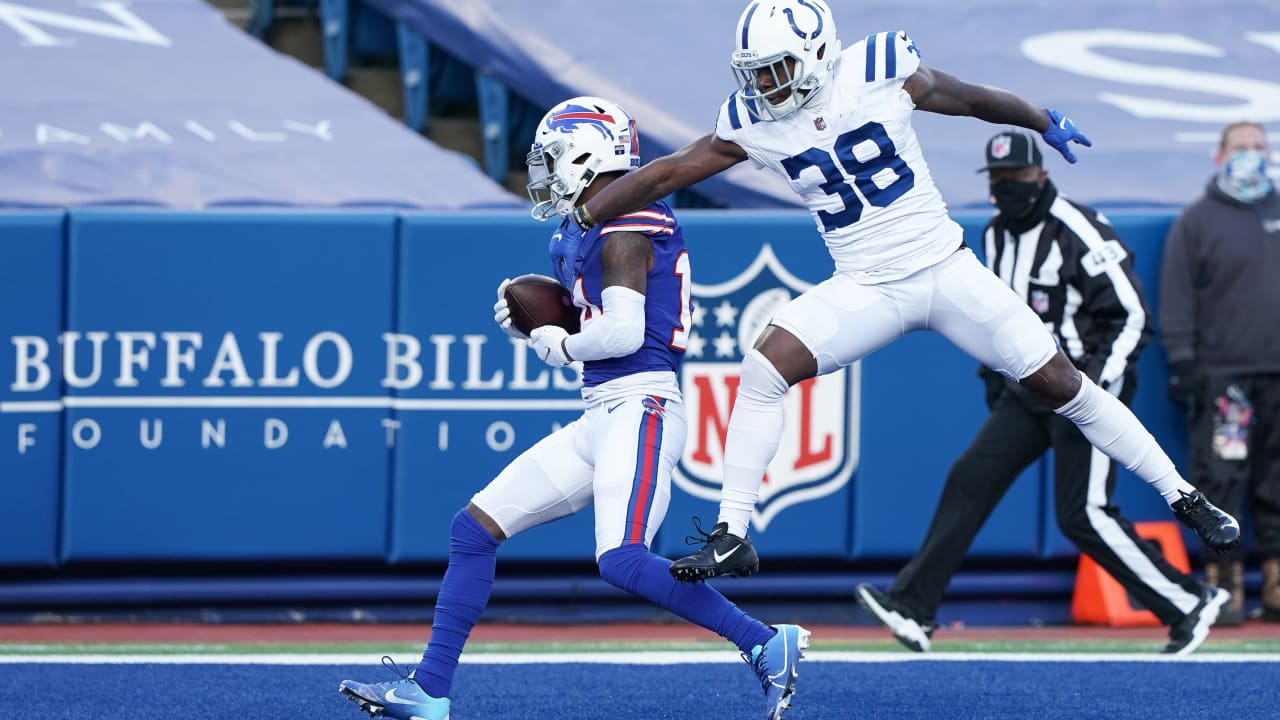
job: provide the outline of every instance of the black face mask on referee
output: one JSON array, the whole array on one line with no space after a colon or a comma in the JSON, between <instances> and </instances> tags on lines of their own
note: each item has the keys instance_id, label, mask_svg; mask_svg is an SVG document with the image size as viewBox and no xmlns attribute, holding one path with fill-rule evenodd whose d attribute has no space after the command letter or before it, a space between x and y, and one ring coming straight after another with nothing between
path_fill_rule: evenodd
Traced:
<instances>
[{"instance_id":1,"label":"black face mask on referee","mask_svg":"<svg viewBox=\"0 0 1280 720\"><path fill-rule=\"evenodd\" d=\"M1037 203L1042 193L1042 183L1024 181L1012 178L1006 178L991 183L989 187L992 201L1005 221L1012 222L1025 218L1031 214Z\"/></svg>"}]
</instances>

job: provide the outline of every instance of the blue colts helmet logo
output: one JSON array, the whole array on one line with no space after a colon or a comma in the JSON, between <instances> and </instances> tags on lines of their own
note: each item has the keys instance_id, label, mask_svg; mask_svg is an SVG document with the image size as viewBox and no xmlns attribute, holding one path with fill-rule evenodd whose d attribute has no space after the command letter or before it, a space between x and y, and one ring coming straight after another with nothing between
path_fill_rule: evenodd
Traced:
<instances>
[{"instance_id":1,"label":"blue colts helmet logo","mask_svg":"<svg viewBox=\"0 0 1280 720\"><path fill-rule=\"evenodd\" d=\"M806 7L813 12L817 20L817 27L810 33L806 33L802 31L796 23L793 11L789 7L783 10L794 33L802 39L809 40L815 39L822 31L824 23L823 17L820 10L805 0L797 0L799 5Z\"/></svg>"},{"instance_id":2,"label":"blue colts helmet logo","mask_svg":"<svg viewBox=\"0 0 1280 720\"><path fill-rule=\"evenodd\" d=\"M571 134L575 132L581 127L585 126L593 128L601 134L602 138L613 140L614 134L607 123L614 123L615 119L612 115L598 112L579 105L569 104L551 116L547 123L549 129L566 134Z\"/></svg>"}]
</instances>

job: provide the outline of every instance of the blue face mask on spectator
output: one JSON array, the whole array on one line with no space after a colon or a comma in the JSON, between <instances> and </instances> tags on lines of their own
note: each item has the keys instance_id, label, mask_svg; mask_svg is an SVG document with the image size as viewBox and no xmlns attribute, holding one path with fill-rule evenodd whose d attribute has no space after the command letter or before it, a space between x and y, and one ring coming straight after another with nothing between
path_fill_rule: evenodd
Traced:
<instances>
[{"instance_id":1,"label":"blue face mask on spectator","mask_svg":"<svg viewBox=\"0 0 1280 720\"><path fill-rule=\"evenodd\" d=\"M1218 177L1218 186L1225 193L1242 202L1250 203L1255 202L1269 194L1272 188L1272 182L1268 174L1268 155L1264 152L1252 149L1238 151L1229 156L1223 165Z\"/></svg>"}]
</instances>

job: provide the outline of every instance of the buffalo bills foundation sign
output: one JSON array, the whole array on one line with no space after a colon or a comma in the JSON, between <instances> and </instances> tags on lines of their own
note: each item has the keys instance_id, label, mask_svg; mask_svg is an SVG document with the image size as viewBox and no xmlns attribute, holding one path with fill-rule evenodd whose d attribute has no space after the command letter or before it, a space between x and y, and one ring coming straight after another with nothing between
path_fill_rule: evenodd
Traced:
<instances>
[{"instance_id":1,"label":"buffalo bills foundation sign","mask_svg":"<svg viewBox=\"0 0 1280 720\"><path fill-rule=\"evenodd\" d=\"M741 361L777 311L797 295L813 286L789 273L766 243L752 263L736 277L716 285L693 284L694 312L688 347L681 371L681 382L689 416L690 434L683 456L674 471L675 484L690 495L715 502L719 499L724 467L724 448L730 413L737 394ZM859 364L796 385L786 395L784 432L776 455L765 474L752 523L761 532L787 507L827 496L846 486L857 467L859 426Z\"/></svg>"}]
</instances>

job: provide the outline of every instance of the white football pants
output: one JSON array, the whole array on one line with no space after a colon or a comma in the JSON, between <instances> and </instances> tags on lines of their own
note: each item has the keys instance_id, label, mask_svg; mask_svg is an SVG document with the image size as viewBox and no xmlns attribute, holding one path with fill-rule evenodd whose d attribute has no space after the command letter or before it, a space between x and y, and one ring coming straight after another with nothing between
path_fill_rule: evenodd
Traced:
<instances>
[{"instance_id":1,"label":"white football pants","mask_svg":"<svg viewBox=\"0 0 1280 720\"><path fill-rule=\"evenodd\" d=\"M1045 365L1057 351L1056 342L1036 314L1002 281L978 261L966 247L937 264L903 279L879 284L861 284L841 272L794 298L771 321L794 335L816 356L819 374L825 374L858 361L875 350L914 330L932 330L942 335L976 360L1019 381Z\"/></svg>"},{"instance_id":2,"label":"white football pants","mask_svg":"<svg viewBox=\"0 0 1280 720\"><path fill-rule=\"evenodd\" d=\"M671 487L671 471L683 452L687 431L684 405L680 401L639 394L590 406L579 419L539 441L508 464L495 479L473 497L471 501L495 521L507 537L580 511L595 499L596 557L623 544L643 543L648 549L668 510Z\"/></svg>"}]
</instances>

